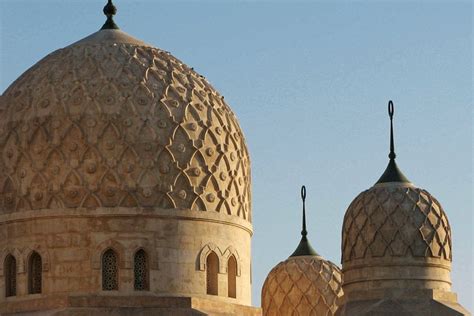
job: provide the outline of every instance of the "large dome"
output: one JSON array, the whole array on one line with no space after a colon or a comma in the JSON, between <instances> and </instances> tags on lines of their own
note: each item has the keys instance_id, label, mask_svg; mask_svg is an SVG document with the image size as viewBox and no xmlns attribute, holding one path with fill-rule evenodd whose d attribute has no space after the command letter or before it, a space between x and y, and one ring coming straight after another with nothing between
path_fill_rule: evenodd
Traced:
<instances>
[{"instance_id":1,"label":"large dome","mask_svg":"<svg viewBox=\"0 0 474 316\"><path fill-rule=\"evenodd\" d=\"M111 0L103 9L108 18L101 30L65 48L51 53L18 78L0 98L0 237L0 262L17 262L29 272L16 278L14 263L0 277L0 283L9 285L0 288L0 314L67 308L68 316L77 307L65 297L83 297L83 302L100 298L101 304L114 308L143 305L144 299L149 300L158 315L183 298L203 299L207 302L219 302L231 309L251 309L251 260L250 249L252 233L250 195L250 162L244 138L234 113L204 78L170 54L134 38L119 30L111 18L116 10ZM88 313L102 315L93 303L85 303ZM5 297L10 295L21 298L6 305ZM218 305L208 304L197 309L211 311Z\"/></svg>"},{"instance_id":2,"label":"large dome","mask_svg":"<svg viewBox=\"0 0 474 316\"><path fill-rule=\"evenodd\" d=\"M55 51L37 63L10 86L1 97L0 115L1 173L1 212L11 212L34 209L115 207L160 207L166 209L189 209L201 211L214 211L251 220L250 201L250 172L249 159L244 137L234 114L224 100L203 77L168 53L133 38L118 29L104 29L68 47Z\"/></svg>"}]
</instances>

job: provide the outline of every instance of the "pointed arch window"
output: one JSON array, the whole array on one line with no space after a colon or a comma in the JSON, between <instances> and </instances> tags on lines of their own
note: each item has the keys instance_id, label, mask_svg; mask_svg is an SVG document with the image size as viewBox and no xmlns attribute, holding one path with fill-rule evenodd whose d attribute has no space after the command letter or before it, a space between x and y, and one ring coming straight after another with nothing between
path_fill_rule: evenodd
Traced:
<instances>
[{"instance_id":1,"label":"pointed arch window","mask_svg":"<svg viewBox=\"0 0 474 316\"><path fill-rule=\"evenodd\" d=\"M236 287L237 267L237 263L236 259L234 255L233 255L229 257L228 262L228 266L227 270L228 274L228 297L232 298L236 298Z\"/></svg>"},{"instance_id":2,"label":"pointed arch window","mask_svg":"<svg viewBox=\"0 0 474 316\"><path fill-rule=\"evenodd\" d=\"M33 251L29 258L28 265L28 290L29 294L36 294L41 293L42 289L42 259L40 255L35 251Z\"/></svg>"},{"instance_id":3,"label":"pointed arch window","mask_svg":"<svg viewBox=\"0 0 474 316\"><path fill-rule=\"evenodd\" d=\"M113 249L108 249L103 253L101 265L102 269L102 290L107 291L118 290L118 257L116 253Z\"/></svg>"},{"instance_id":4,"label":"pointed arch window","mask_svg":"<svg viewBox=\"0 0 474 316\"><path fill-rule=\"evenodd\" d=\"M207 275L206 276L207 294L210 295L218 295L218 277L219 261L218 257L215 252L211 251L207 257L206 260L206 271Z\"/></svg>"},{"instance_id":5,"label":"pointed arch window","mask_svg":"<svg viewBox=\"0 0 474 316\"><path fill-rule=\"evenodd\" d=\"M135 253L134 260L134 289L138 291L144 291L149 290L149 272L148 255L142 248Z\"/></svg>"},{"instance_id":6,"label":"pointed arch window","mask_svg":"<svg viewBox=\"0 0 474 316\"><path fill-rule=\"evenodd\" d=\"M9 254L5 259L4 264L5 287L5 296L7 297L16 296L16 260L13 256Z\"/></svg>"}]
</instances>

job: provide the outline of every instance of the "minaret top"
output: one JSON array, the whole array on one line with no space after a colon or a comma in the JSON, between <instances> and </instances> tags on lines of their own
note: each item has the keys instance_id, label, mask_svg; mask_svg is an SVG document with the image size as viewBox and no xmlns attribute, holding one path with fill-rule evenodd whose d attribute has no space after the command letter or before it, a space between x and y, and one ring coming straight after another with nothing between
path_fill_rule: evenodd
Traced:
<instances>
[{"instance_id":1,"label":"minaret top","mask_svg":"<svg viewBox=\"0 0 474 316\"><path fill-rule=\"evenodd\" d=\"M304 185L303 185L301 189L301 196L303 204L302 225L302 229L301 234L302 236L299 244L297 248L290 257L301 256L316 256L318 255L314 249L312 247L309 242L307 238L306 221L305 203L306 195L306 189Z\"/></svg>"},{"instance_id":2,"label":"minaret top","mask_svg":"<svg viewBox=\"0 0 474 316\"><path fill-rule=\"evenodd\" d=\"M106 29L119 29L119 28L115 23L113 19L113 16L117 13L117 9L113 3L112 4L112 0L108 0L108 3L104 6L103 11L103 12L107 17L107 19L101 29L103 30Z\"/></svg>"},{"instance_id":3,"label":"minaret top","mask_svg":"<svg viewBox=\"0 0 474 316\"><path fill-rule=\"evenodd\" d=\"M394 106L391 100L388 103L388 112L390 120L390 152L388 156L390 160L388 165L386 169L383 174L377 182L376 184L383 183L394 182L411 183L400 170L397 165L395 161L396 156L394 146L393 118L394 114Z\"/></svg>"}]
</instances>

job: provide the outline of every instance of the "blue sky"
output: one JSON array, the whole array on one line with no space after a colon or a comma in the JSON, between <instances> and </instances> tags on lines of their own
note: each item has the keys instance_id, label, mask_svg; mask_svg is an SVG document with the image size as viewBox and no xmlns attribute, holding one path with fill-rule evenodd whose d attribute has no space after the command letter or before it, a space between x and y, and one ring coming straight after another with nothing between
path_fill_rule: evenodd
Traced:
<instances>
[{"instance_id":1,"label":"blue sky","mask_svg":"<svg viewBox=\"0 0 474 316\"><path fill-rule=\"evenodd\" d=\"M116 21L123 30L145 41L170 52L203 75L224 95L238 117L247 139L252 161L254 229L253 248L253 303L259 306L261 285L272 267L292 253L299 241L301 203L299 193L301 184L307 185L308 230L313 247L322 255L339 264L341 227L345 210L355 196L372 185L383 172L388 160L388 135L387 100L394 99L397 161L406 176L417 185L428 190L442 203L449 217L453 232L454 256L452 280L461 303L472 311L473 198L472 173L472 6L471 2L389 1L311 2L277 1L116 1L119 10ZM101 10L106 1L52 1L0 0L1 39L0 44L0 91L4 91L12 81L33 64L52 51L65 46L97 30L105 22Z\"/></svg>"}]
</instances>

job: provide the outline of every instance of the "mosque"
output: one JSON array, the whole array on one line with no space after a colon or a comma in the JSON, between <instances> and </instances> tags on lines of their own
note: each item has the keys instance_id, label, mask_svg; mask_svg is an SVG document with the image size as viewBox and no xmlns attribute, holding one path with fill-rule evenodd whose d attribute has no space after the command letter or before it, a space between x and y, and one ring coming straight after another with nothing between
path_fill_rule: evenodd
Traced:
<instances>
[{"instance_id":1,"label":"mosque","mask_svg":"<svg viewBox=\"0 0 474 316\"><path fill-rule=\"evenodd\" d=\"M309 243L305 214L306 188L302 188L303 220L301 241L289 258L276 265L268 275L262 290L262 308L251 306L252 275L251 256L252 223L250 159L243 134L236 117L221 95L202 76L167 52L139 40L120 30L113 19L117 9L110 0L103 9L107 19L101 30L65 48L52 52L14 81L0 97L0 315L7 315L288 315L469 315L451 290L451 231L447 216L439 202L428 192L412 184L396 166L392 124L388 167L377 183L357 196L347 209L342 226L341 268L318 255ZM395 108L389 102L389 114L391 123Z\"/></svg>"}]
</instances>

